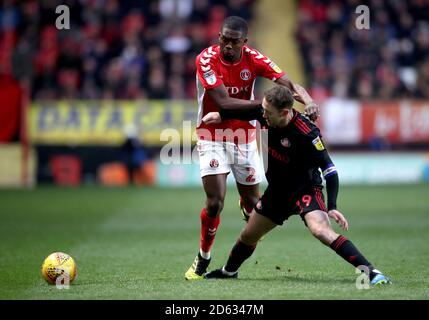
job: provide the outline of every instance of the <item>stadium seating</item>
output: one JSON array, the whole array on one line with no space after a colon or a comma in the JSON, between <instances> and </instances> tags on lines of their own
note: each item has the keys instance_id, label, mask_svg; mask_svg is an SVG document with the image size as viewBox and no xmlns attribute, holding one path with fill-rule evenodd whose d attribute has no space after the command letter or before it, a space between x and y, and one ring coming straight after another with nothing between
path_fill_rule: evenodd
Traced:
<instances>
[{"instance_id":1,"label":"stadium seating","mask_svg":"<svg viewBox=\"0 0 429 320\"><path fill-rule=\"evenodd\" d=\"M332 96L344 98L351 97L367 100L376 98L383 99L395 99L400 97L429 98L429 6L423 1L334 1L300 0L298 10L298 22L296 33L305 65L305 73L308 79L307 85L318 101L326 97ZM368 5L369 13L369 29L358 29L356 25L357 14L356 9L359 4Z\"/></svg>"},{"instance_id":2,"label":"stadium seating","mask_svg":"<svg viewBox=\"0 0 429 320\"><path fill-rule=\"evenodd\" d=\"M194 58L199 52L217 39L220 25L227 14L239 14L251 21L253 0L192 0L172 1L168 0L154 1L127 1L109 0L107 1L63 1L70 9L70 30L57 30L55 26L57 1L7 1L0 9L0 54L0 73L12 74L19 79L30 78L32 82L32 97L38 99L94 99L98 98L117 99L155 98L162 99L177 98L196 98Z\"/></svg>"}]
</instances>

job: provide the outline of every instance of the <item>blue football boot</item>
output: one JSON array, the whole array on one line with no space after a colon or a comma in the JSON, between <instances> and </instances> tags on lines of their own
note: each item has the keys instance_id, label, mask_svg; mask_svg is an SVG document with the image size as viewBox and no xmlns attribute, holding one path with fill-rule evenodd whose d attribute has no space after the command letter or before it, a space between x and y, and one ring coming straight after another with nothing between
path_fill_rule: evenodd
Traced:
<instances>
[{"instance_id":1,"label":"blue football boot","mask_svg":"<svg viewBox=\"0 0 429 320\"><path fill-rule=\"evenodd\" d=\"M386 276L380 273L379 273L374 276L374 277L370 282L371 285L375 286L387 284L391 284L392 283L389 277Z\"/></svg>"}]
</instances>

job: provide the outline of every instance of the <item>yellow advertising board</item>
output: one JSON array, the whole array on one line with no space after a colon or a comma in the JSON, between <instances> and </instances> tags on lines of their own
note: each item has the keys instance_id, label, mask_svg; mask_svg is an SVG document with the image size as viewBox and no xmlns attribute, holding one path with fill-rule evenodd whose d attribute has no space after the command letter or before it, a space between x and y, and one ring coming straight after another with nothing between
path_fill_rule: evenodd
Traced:
<instances>
[{"instance_id":1,"label":"yellow advertising board","mask_svg":"<svg viewBox=\"0 0 429 320\"><path fill-rule=\"evenodd\" d=\"M191 123L192 131L195 129L198 109L195 101L170 101L166 100L118 101L110 100L106 101L96 100L65 100L63 101L39 101L32 104L29 111L29 134L31 143L44 144L68 145L72 144L81 145L118 145L124 141L126 128L132 126L138 130L140 139L148 146L162 145L166 143L159 140L164 129L175 129L182 135L183 122Z\"/></svg>"},{"instance_id":2,"label":"yellow advertising board","mask_svg":"<svg viewBox=\"0 0 429 320\"><path fill-rule=\"evenodd\" d=\"M36 161L36 156L33 148L29 148L26 158L23 154L24 150L22 145L18 143L9 143L7 144L0 144L0 188L19 187L29 187L34 185L35 181L37 164Z\"/></svg>"}]
</instances>

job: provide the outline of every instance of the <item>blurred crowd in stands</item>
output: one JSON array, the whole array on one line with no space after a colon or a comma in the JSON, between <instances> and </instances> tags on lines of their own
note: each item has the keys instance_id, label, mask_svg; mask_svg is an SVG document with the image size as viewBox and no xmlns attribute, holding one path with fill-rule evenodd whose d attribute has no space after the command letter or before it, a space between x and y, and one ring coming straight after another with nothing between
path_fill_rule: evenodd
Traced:
<instances>
[{"instance_id":1,"label":"blurred crowd in stands","mask_svg":"<svg viewBox=\"0 0 429 320\"><path fill-rule=\"evenodd\" d=\"M254 4L259 0L161 0L157 1L135 0L45 0L33 1L3 0L0 10L0 81L4 82L13 78L30 80L32 97L38 99L77 98L92 99L133 99L142 98L169 99L196 98L194 57L203 49L216 41L221 24L226 15L240 15L251 23ZM304 63L307 81L306 86L318 101L328 96L390 99L400 97L429 98L429 3L424 0L344 0L299 0L296 33ZM54 11L58 4L65 4L70 8L71 30L57 30L54 23L59 15ZM369 5L370 13L370 30L360 30L356 28L355 22L358 15L355 10L359 4Z\"/></svg>"},{"instance_id":2,"label":"blurred crowd in stands","mask_svg":"<svg viewBox=\"0 0 429 320\"><path fill-rule=\"evenodd\" d=\"M355 97L361 99L389 99L401 97L429 98L429 2L424 0L372 0L368 1L356 0L338 1L300 0L298 7L297 37L303 57L309 87L317 101L327 96L346 97ZM362 11L356 14L356 7L363 4L368 6L370 15L370 30L358 30L355 23Z\"/></svg>"},{"instance_id":3,"label":"blurred crowd in stands","mask_svg":"<svg viewBox=\"0 0 429 320\"><path fill-rule=\"evenodd\" d=\"M0 9L0 76L4 81L12 76L16 79L30 79L32 98L41 99L75 98L90 99L136 99L140 98L171 99L194 98L196 94L195 79L195 58L203 49L216 41L221 24L227 15L239 15L251 21L253 0L161 0L157 1L137 0L45 0L33 1L3 0ZM70 9L70 30L57 30L55 23L60 14L54 11L59 4L67 5Z\"/></svg>"}]
</instances>

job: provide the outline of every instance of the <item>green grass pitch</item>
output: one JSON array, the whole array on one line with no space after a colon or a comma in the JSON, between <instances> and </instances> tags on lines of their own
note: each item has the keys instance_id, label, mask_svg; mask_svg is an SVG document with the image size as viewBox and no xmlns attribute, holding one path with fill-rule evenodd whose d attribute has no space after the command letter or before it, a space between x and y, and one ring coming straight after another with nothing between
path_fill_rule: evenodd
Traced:
<instances>
[{"instance_id":1,"label":"green grass pitch","mask_svg":"<svg viewBox=\"0 0 429 320\"><path fill-rule=\"evenodd\" d=\"M429 185L344 187L340 190L339 207L349 220L351 230L344 232L376 267L392 277L394 285L366 290L357 290L355 269L311 236L298 216L294 216L282 227L276 228L259 244L254 254L241 268L238 280L205 281L189 282L184 280L184 273L192 262L199 246L199 213L204 200L203 189L140 189L136 188L114 189L85 187L76 189L44 187L29 191L0 190L0 299L244 299L429 299ZM222 266L243 225L237 205L238 197L235 188L229 188L220 226L212 252L212 268ZM63 251L73 256L78 266L78 277L68 290L60 290L46 283L41 277L40 266L45 256L56 251Z\"/></svg>"}]
</instances>

